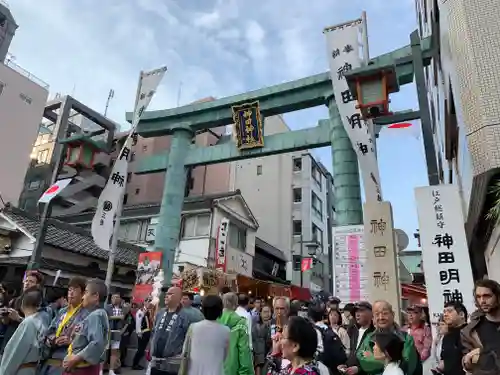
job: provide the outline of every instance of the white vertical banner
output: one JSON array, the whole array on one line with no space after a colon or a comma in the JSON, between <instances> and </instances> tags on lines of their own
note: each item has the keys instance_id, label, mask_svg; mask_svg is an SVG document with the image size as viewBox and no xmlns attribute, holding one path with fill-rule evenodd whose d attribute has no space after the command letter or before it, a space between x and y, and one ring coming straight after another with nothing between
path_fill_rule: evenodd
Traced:
<instances>
[{"instance_id":1,"label":"white vertical banner","mask_svg":"<svg viewBox=\"0 0 500 375\"><path fill-rule=\"evenodd\" d=\"M91 230L94 241L98 246L104 250L110 250L110 241L113 235L115 216L119 217L120 214L119 209L120 203L123 198L126 188L126 184L128 169L128 164L131 152L133 134L134 134L143 112L147 109L167 69L165 66L161 68L146 72L141 72L140 75L131 129L120 152L114 164L109 178L99 198L95 214L92 223ZM116 220L118 226L120 220Z\"/></svg>"},{"instance_id":2,"label":"white vertical banner","mask_svg":"<svg viewBox=\"0 0 500 375\"><path fill-rule=\"evenodd\" d=\"M331 79L336 103L345 129L351 141L353 147L357 155L361 171L366 199L368 201L381 201L382 197L380 185L380 180L374 140L371 133L371 120L363 120L360 110L356 108L358 104L350 90L344 75L351 70L361 67L362 61L360 54L360 39L362 28L362 19L341 26L324 29L324 33L326 37Z\"/></svg>"},{"instance_id":3,"label":"white vertical banner","mask_svg":"<svg viewBox=\"0 0 500 375\"><path fill-rule=\"evenodd\" d=\"M451 301L462 302L469 312L475 311L475 304L473 296L473 279L469 253L466 237L459 191L457 185L438 185L416 188L415 190L424 273L426 284L431 323L437 324L440 315L443 311L444 303Z\"/></svg>"}]
</instances>

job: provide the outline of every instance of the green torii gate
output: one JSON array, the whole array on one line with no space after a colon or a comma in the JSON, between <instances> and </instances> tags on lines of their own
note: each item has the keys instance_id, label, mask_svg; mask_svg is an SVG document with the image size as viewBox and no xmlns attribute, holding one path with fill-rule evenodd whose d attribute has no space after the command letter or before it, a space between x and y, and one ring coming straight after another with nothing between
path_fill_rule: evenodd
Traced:
<instances>
[{"instance_id":1,"label":"green torii gate","mask_svg":"<svg viewBox=\"0 0 500 375\"><path fill-rule=\"evenodd\" d=\"M159 223L155 240L155 250L163 252L163 266L166 286L171 282L175 252L178 245L185 185L187 176L186 168L278 154L327 146L331 146L334 178L334 206L336 210L337 226L363 224L363 217L357 157L350 140L344 128L336 106L329 71L298 80L208 102L197 103L167 110L149 111L143 114L137 131L141 137L172 136L170 150L166 153L150 156L139 161L135 173L140 174L166 172ZM233 141L208 147L200 147L192 144L193 137L198 132L234 123L231 105L259 101L262 118L322 105L327 105L330 119L320 120L316 127L266 136L263 148L239 151ZM413 32L410 45L372 59L367 66L351 71L347 78L370 72L377 72L388 66L394 66L399 85L411 83L415 74L419 96L420 110L397 114L377 119L376 124L384 125L421 118L424 131L424 143L432 142L432 137L423 70L423 66L429 64L432 56L431 39L419 39L417 32ZM428 152L426 143L427 159L431 184L436 174L434 149ZM127 113L127 120L131 120L132 114Z\"/></svg>"}]
</instances>

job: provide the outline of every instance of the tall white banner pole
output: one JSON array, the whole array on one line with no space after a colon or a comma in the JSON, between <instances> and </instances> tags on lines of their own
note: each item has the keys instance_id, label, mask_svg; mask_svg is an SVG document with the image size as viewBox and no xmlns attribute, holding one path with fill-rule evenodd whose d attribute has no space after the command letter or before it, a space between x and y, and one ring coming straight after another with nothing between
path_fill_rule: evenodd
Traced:
<instances>
[{"instance_id":1,"label":"tall white banner pole","mask_svg":"<svg viewBox=\"0 0 500 375\"><path fill-rule=\"evenodd\" d=\"M110 289L115 259L118 241L118 232L122 210L124 193L125 195L128 170L128 163L131 152L132 140L138 124L143 113L147 108L153 96L167 69L166 66L149 72L141 72L138 87L133 117L132 126L121 150L113 166L109 179L100 196L94 217L92 223L92 235L95 243L101 248L109 251L109 257L106 278L106 285Z\"/></svg>"}]
</instances>

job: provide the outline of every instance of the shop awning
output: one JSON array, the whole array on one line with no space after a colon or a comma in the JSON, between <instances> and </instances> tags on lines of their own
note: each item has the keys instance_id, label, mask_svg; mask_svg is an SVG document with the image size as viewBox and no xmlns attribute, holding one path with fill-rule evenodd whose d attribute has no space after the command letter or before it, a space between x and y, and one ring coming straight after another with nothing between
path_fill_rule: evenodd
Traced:
<instances>
[{"instance_id":1,"label":"shop awning","mask_svg":"<svg viewBox=\"0 0 500 375\"><path fill-rule=\"evenodd\" d=\"M423 286L411 284L401 284L402 294L402 295L405 299L408 295L417 296L421 298L427 298L427 295L426 288Z\"/></svg>"},{"instance_id":2,"label":"shop awning","mask_svg":"<svg viewBox=\"0 0 500 375\"><path fill-rule=\"evenodd\" d=\"M254 269L252 273L254 278L258 280L265 281L267 281L281 284L285 285L289 285L290 283L289 281L281 279L266 272L258 269Z\"/></svg>"}]
</instances>

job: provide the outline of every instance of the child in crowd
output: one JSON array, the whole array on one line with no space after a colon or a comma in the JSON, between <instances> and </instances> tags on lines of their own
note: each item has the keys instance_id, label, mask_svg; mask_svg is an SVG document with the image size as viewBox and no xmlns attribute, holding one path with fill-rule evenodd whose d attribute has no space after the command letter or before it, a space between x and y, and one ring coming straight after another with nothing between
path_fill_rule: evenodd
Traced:
<instances>
[{"instance_id":1,"label":"child in crowd","mask_svg":"<svg viewBox=\"0 0 500 375\"><path fill-rule=\"evenodd\" d=\"M376 359L385 361L385 365L383 375L404 375L404 371L401 369L400 364L403 358L404 341L395 333L391 332L382 332L374 335L375 345L373 351L374 358Z\"/></svg>"}]
</instances>

